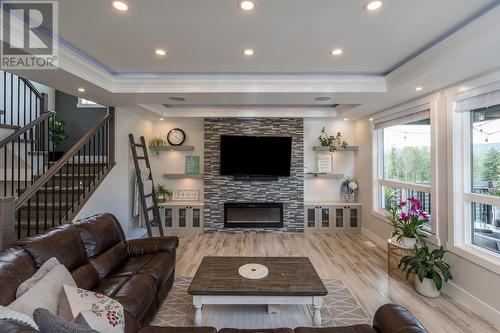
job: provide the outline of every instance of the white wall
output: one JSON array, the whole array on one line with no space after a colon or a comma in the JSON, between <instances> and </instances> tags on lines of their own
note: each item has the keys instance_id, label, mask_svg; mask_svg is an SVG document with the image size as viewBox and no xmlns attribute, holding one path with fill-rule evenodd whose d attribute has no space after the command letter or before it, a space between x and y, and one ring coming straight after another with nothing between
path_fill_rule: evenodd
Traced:
<instances>
[{"instance_id":1,"label":"white wall","mask_svg":"<svg viewBox=\"0 0 500 333\"><path fill-rule=\"evenodd\" d=\"M500 279L499 275L462 256L458 253L454 253L451 247L446 257L451 266L454 279L445 286L444 293L448 294L474 312L500 326ZM359 200L362 204L362 228L364 234L385 249L386 245L386 240L390 237L392 230L388 222L376 214L372 214L372 186L373 182L372 171L372 126L367 117L355 122L354 127L355 144L360 146L355 174L359 181L362 189L367 187L368 191L360 191ZM437 94L433 94L423 99L431 103L444 96L448 101L447 106L451 105L454 93L486 84L492 80L500 80L500 71L498 73L462 83ZM440 209L445 213L440 215L439 227L442 244L446 244L447 236L453 225L453 216L448 210L447 200L449 188L445 186L445 190L440 193ZM446 156L440 156L439 163L446 163ZM449 179L445 169L441 181ZM446 117L438 117L439 121L446 122ZM439 123L439 128L446 128L446 124ZM446 109L439 109L438 112L451 112ZM446 142L446 135L442 136Z\"/></svg>"},{"instance_id":2,"label":"white wall","mask_svg":"<svg viewBox=\"0 0 500 333\"><path fill-rule=\"evenodd\" d=\"M146 230L138 227L139 220L132 217L133 187L135 179L134 174L134 169L131 151L129 147L129 133L133 133L138 142L141 135L148 136L153 132L153 122L142 108L137 107L135 108L116 108L116 119L115 125L116 131L115 149L116 155L116 165L79 213L76 219L100 213L109 212L115 215L120 222L126 234L127 238L135 238L143 236Z\"/></svg>"},{"instance_id":3,"label":"white wall","mask_svg":"<svg viewBox=\"0 0 500 333\"><path fill-rule=\"evenodd\" d=\"M155 121L150 135L146 137L147 142L152 136L160 136L166 140L167 135L170 130L174 128L181 128L186 134L186 139L183 145L195 146L195 151L160 151L158 155L154 152L150 152L150 159L154 182L159 184L163 184L170 190L200 190L200 199L203 199L203 180L186 178L184 179L166 179L162 176L166 173L185 173L185 160L186 156L200 156L200 173L203 173L204 153L204 131L203 129L204 123L202 118L166 118L162 121Z\"/></svg>"},{"instance_id":4,"label":"white wall","mask_svg":"<svg viewBox=\"0 0 500 333\"><path fill-rule=\"evenodd\" d=\"M340 131L349 145L354 145L354 123L352 122L329 118L321 119L304 119L304 166L309 172L313 172L317 170L316 163L316 154L313 150L313 146L320 146L318 138L320 135L322 127L326 127L327 133L333 135ZM305 201L323 201L327 200L340 201L340 186L343 179L304 179L304 193ZM356 152L347 151L345 152L337 152L333 153L333 173L343 174L347 177L354 177L354 169L356 156Z\"/></svg>"}]
</instances>

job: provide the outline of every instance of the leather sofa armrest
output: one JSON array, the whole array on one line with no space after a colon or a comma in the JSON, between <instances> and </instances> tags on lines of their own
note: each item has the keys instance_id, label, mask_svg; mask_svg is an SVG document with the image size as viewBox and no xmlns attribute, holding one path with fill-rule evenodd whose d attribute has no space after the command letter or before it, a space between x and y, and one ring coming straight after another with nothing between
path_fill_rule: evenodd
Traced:
<instances>
[{"instance_id":1,"label":"leather sofa armrest","mask_svg":"<svg viewBox=\"0 0 500 333\"><path fill-rule=\"evenodd\" d=\"M373 327L380 333L429 333L414 316L403 306L395 304L385 304L376 311L373 321Z\"/></svg>"},{"instance_id":2,"label":"leather sofa armrest","mask_svg":"<svg viewBox=\"0 0 500 333\"><path fill-rule=\"evenodd\" d=\"M129 256L134 256L150 254L154 254L160 252L169 252L175 255L178 245L179 241L178 237L172 236L166 237L156 237L140 239L130 240L126 241L127 250Z\"/></svg>"}]
</instances>

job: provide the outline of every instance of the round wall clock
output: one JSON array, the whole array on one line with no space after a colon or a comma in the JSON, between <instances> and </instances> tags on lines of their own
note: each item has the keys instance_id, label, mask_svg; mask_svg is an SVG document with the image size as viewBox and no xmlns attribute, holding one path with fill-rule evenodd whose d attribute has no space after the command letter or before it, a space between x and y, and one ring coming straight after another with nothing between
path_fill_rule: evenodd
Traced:
<instances>
[{"instance_id":1,"label":"round wall clock","mask_svg":"<svg viewBox=\"0 0 500 333\"><path fill-rule=\"evenodd\" d=\"M167 140L170 145L175 146L179 146L184 142L186 137L185 132L181 129L177 128L173 128L175 129L170 130L167 136Z\"/></svg>"}]
</instances>

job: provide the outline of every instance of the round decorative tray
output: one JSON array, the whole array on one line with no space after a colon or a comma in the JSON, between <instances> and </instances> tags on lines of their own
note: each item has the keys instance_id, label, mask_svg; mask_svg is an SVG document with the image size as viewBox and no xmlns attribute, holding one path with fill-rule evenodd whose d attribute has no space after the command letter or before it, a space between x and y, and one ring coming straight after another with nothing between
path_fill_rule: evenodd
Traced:
<instances>
[{"instance_id":1,"label":"round decorative tray","mask_svg":"<svg viewBox=\"0 0 500 333\"><path fill-rule=\"evenodd\" d=\"M241 276L248 279L261 279L267 276L269 272L267 267L263 265L259 264L251 263L250 264L246 264L240 267L238 271Z\"/></svg>"}]
</instances>

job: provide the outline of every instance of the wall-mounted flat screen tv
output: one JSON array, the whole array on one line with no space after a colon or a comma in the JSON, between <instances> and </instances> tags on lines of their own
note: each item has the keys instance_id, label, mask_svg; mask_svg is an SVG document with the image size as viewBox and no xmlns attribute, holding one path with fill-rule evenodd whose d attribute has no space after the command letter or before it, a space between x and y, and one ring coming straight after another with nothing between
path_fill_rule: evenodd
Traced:
<instances>
[{"instance_id":1,"label":"wall-mounted flat screen tv","mask_svg":"<svg viewBox=\"0 0 500 333\"><path fill-rule=\"evenodd\" d=\"M221 175L227 175L249 177L265 177L290 176L292 137L262 136L238 136L222 135L220 145L220 171Z\"/></svg>"}]
</instances>

